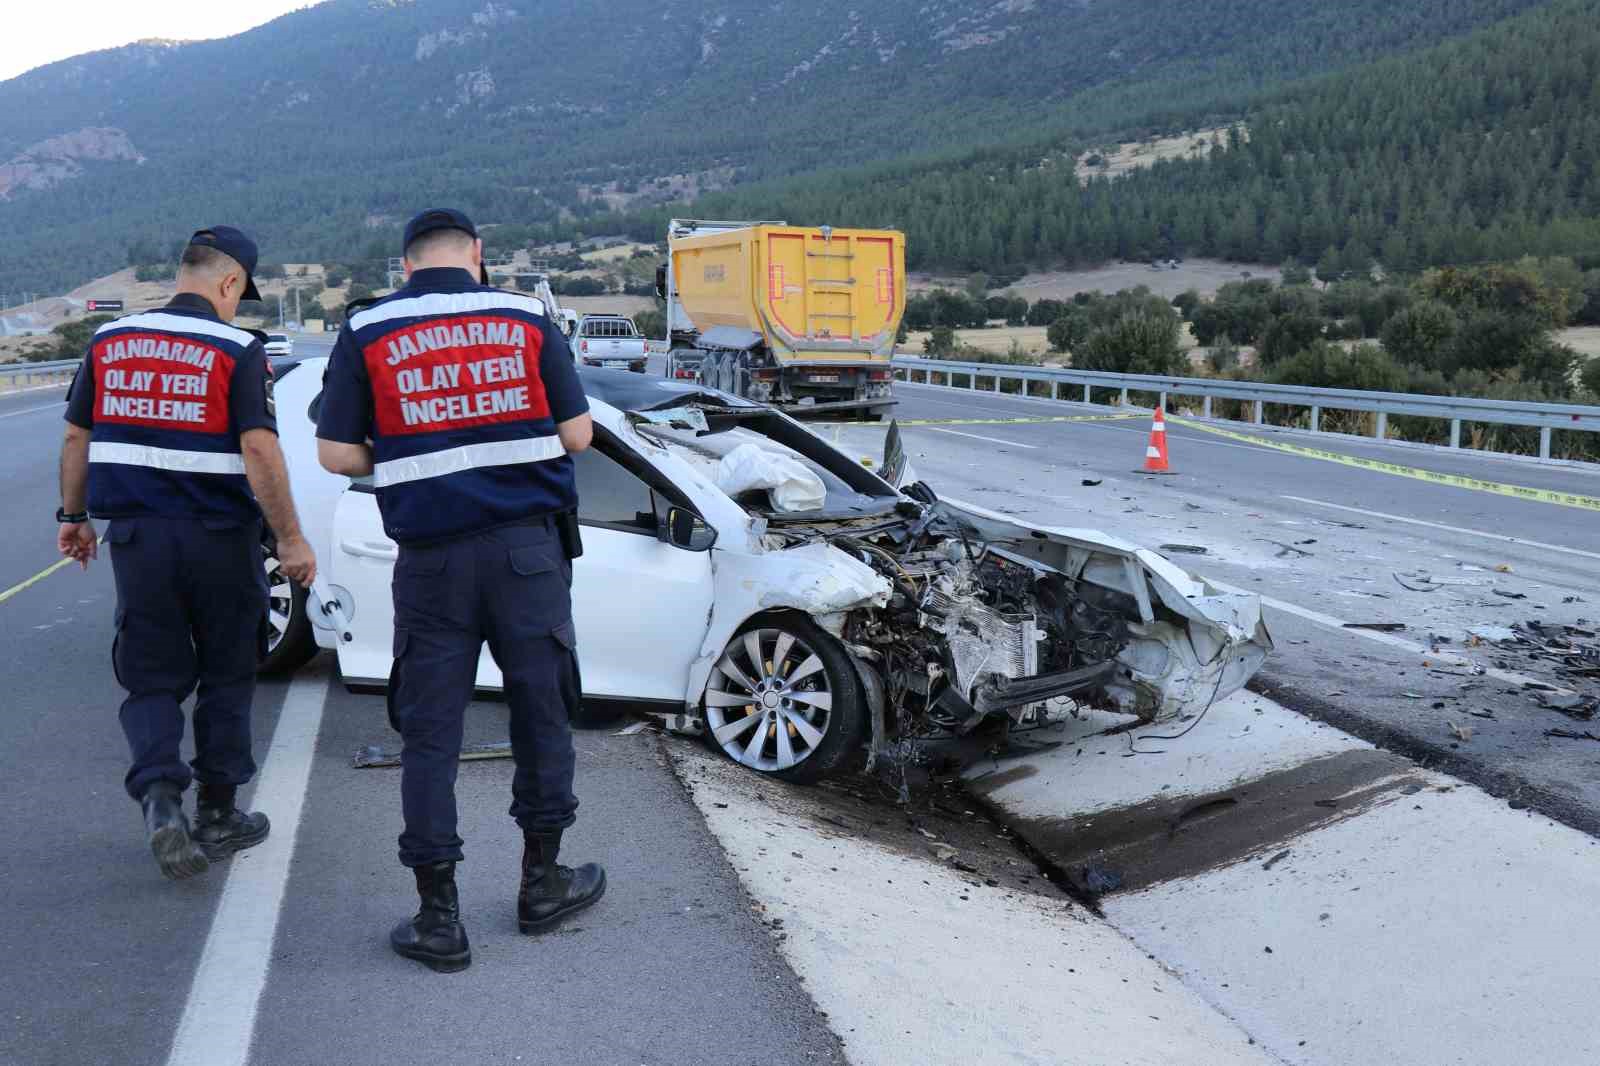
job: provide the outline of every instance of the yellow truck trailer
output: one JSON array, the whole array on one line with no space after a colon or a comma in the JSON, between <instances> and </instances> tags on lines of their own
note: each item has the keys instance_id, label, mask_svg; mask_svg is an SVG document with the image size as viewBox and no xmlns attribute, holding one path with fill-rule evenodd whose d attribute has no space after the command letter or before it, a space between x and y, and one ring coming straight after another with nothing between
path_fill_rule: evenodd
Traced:
<instances>
[{"instance_id":1,"label":"yellow truck trailer","mask_svg":"<svg viewBox=\"0 0 1600 1066\"><path fill-rule=\"evenodd\" d=\"M775 222L718 222L673 219L668 230L669 263L658 272L658 291L667 302L669 373L794 412L850 412L873 420L893 406L890 362L905 303L905 241L900 231L791 226Z\"/></svg>"}]
</instances>

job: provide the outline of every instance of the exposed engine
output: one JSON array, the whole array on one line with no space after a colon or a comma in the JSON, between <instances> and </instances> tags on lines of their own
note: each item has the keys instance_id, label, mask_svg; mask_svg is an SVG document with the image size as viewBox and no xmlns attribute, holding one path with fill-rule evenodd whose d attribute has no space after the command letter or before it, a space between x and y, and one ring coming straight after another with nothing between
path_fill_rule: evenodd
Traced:
<instances>
[{"instance_id":1,"label":"exposed engine","mask_svg":"<svg viewBox=\"0 0 1600 1066\"><path fill-rule=\"evenodd\" d=\"M1129 641L1128 619L1137 617L1132 598L1071 580L1059 572L1000 546L973 540L927 514L920 521L830 537L832 544L869 564L890 580L894 590L885 608L853 612L846 621L844 638L858 656L874 664L884 683L885 733L903 739L967 735L986 722L1028 724L1096 700L1096 693L1116 668L1115 659Z\"/></svg>"}]
</instances>

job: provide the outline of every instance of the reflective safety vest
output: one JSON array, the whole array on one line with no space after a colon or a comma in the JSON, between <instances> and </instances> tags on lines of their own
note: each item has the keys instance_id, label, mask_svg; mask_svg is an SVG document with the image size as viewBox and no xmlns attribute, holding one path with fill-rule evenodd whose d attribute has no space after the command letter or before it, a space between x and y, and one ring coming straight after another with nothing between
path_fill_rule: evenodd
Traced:
<instances>
[{"instance_id":1,"label":"reflective safety vest","mask_svg":"<svg viewBox=\"0 0 1600 1066\"><path fill-rule=\"evenodd\" d=\"M254 520L261 516L246 479L239 434L245 429L275 426L270 409L270 370L259 338L246 330L170 308L122 317L98 328L69 399L68 420L90 428L88 506L94 516L111 517L139 515ZM234 413L244 396L251 413L242 426Z\"/></svg>"},{"instance_id":2,"label":"reflective safety vest","mask_svg":"<svg viewBox=\"0 0 1600 1066\"><path fill-rule=\"evenodd\" d=\"M562 359L572 390L577 388L569 356L560 348L542 302L534 297L475 286L443 291L402 290L351 315L334 356L319 435L336 438L349 420L328 406L344 404L332 379L341 360L358 360L370 399L370 431L374 455L373 479L388 534L401 543L426 543L575 507L574 469L559 438L542 362L549 357Z\"/></svg>"}]
</instances>

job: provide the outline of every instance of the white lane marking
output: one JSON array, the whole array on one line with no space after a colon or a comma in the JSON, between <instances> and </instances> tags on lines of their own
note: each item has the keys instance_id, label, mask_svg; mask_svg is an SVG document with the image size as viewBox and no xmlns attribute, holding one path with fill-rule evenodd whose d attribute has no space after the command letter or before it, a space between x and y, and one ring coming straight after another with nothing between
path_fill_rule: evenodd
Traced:
<instances>
[{"instance_id":1,"label":"white lane marking","mask_svg":"<svg viewBox=\"0 0 1600 1066\"><path fill-rule=\"evenodd\" d=\"M15 417L50 410L57 409L64 401L56 403L0 414L0 419Z\"/></svg>"},{"instance_id":2,"label":"white lane marking","mask_svg":"<svg viewBox=\"0 0 1600 1066\"><path fill-rule=\"evenodd\" d=\"M1027 444L943 428L926 426L907 426L907 430L917 429L924 430L969 438L1011 447L1033 450L1040 446Z\"/></svg>"},{"instance_id":3,"label":"white lane marking","mask_svg":"<svg viewBox=\"0 0 1600 1066\"><path fill-rule=\"evenodd\" d=\"M1527 546L1549 551L1600 560L1599 553L1517 537L1428 521L1290 495L1283 495L1282 498L1306 504L1377 518L1509 543Z\"/></svg>"},{"instance_id":4,"label":"white lane marking","mask_svg":"<svg viewBox=\"0 0 1600 1066\"><path fill-rule=\"evenodd\" d=\"M1173 429L1168 434L1170 448L1174 440L1179 441L1186 447L1190 444L1197 444L1209 447L1222 447L1259 454L1270 449L1261 447L1211 439L1199 434L1181 433ZM1003 411L991 411L968 404L960 404L945 400L931 398L919 398L919 402L935 403L960 409L969 417L1006 417ZM1037 423L1033 428L1045 425L1079 425L1132 433L1148 436L1150 430L1146 425L1132 426L1118 425L1111 422L1085 422L1081 423ZM1035 398L1003 397L1008 400L1051 405L1058 408L1069 405L1067 401L1052 401ZM934 427L901 426L903 430ZM1037 447L1026 445L1015 445L1021 447ZM978 393L980 398L988 394ZM956 432L949 430L939 430L943 432Z\"/></svg>"},{"instance_id":5,"label":"white lane marking","mask_svg":"<svg viewBox=\"0 0 1600 1066\"><path fill-rule=\"evenodd\" d=\"M1477 669L1483 666L1469 657L1448 651L1440 650L1388 633L1373 630L1345 628L1345 621L1332 616L1228 584L1207 575L1204 579L1219 590L1238 594L1257 595L1264 605L1345 634L1356 636L1415 654L1426 656L1429 660ZM1484 674L1520 688L1530 683L1565 691L1560 686L1538 680L1528 675L1490 667L1484 670Z\"/></svg>"},{"instance_id":6,"label":"white lane marking","mask_svg":"<svg viewBox=\"0 0 1600 1066\"><path fill-rule=\"evenodd\" d=\"M248 1061L261 993L265 984L328 690L326 674L305 677L290 684L251 806L268 814L274 824L267 841L229 860L227 878L167 1061L167 1066L244 1066Z\"/></svg>"}]
</instances>

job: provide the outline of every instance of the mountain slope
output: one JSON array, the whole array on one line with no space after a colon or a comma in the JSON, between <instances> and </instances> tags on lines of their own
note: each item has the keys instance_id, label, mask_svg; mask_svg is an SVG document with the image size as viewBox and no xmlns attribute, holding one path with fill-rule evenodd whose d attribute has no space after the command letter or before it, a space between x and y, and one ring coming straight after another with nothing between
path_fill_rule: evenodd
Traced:
<instances>
[{"instance_id":1,"label":"mountain slope","mask_svg":"<svg viewBox=\"0 0 1600 1066\"><path fill-rule=\"evenodd\" d=\"M0 167L92 129L126 139L125 152L75 155L47 181L13 182L0 194L0 230L9 236L0 287L56 288L120 265L132 238L170 239L206 219L228 217L256 230L272 260L346 254L374 239L391 243L398 220L427 201L456 201L486 220L553 225L602 210L599 186L713 172L719 180L749 181L948 147L1010 140L1026 129L1090 132L1141 121L1167 124L1238 107L1285 81L1437 40L1533 6L1535 0L1419 0L1398 12L1385 0L1314 6L1298 0L1008 0L978 5L952 0L866 6L847 0L565 0L333 0L233 38L195 43L149 42L63 61L0 84Z\"/></svg>"},{"instance_id":2,"label":"mountain slope","mask_svg":"<svg viewBox=\"0 0 1600 1066\"><path fill-rule=\"evenodd\" d=\"M905 162L756 185L704 198L693 210L715 217L743 217L753 211L860 226L893 221L908 233L908 254L918 267L951 267L1009 273L1024 265L1073 264L1185 254L1277 263L1293 258L1332 271L1365 269L1375 259L1398 271L1535 254L1575 256L1600 263L1600 33L1600 0L1560 0L1452 42L1283 90L1239 115L1241 133L1195 158L1165 161L1115 179L1076 180L1072 172L1077 146L1056 141L927 162ZM632 222L639 233L656 230L660 219L642 216Z\"/></svg>"}]
</instances>

